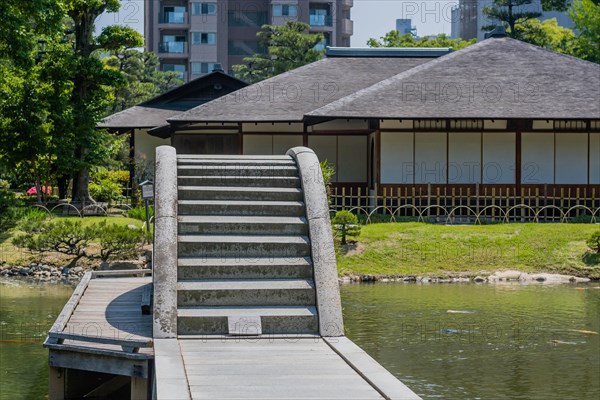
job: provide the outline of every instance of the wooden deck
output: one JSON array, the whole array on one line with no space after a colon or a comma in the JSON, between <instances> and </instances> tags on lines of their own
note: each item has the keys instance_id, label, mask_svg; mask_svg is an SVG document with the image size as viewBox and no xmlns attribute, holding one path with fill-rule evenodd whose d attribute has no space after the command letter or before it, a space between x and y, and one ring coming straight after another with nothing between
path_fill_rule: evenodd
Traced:
<instances>
[{"instance_id":1,"label":"wooden deck","mask_svg":"<svg viewBox=\"0 0 600 400\"><path fill-rule=\"evenodd\" d=\"M384 398L320 338L291 340L285 339L250 339L235 340L179 340L192 399L349 399L381 399Z\"/></svg>"}]
</instances>

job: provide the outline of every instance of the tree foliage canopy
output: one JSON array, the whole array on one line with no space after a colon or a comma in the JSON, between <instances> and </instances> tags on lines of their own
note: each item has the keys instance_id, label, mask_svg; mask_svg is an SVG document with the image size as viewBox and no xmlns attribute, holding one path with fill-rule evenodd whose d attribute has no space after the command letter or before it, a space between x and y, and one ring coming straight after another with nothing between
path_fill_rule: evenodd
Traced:
<instances>
[{"instance_id":1,"label":"tree foliage canopy","mask_svg":"<svg viewBox=\"0 0 600 400\"><path fill-rule=\"evenodd\" d=\"M266 79L321 59L323 55L323 51L314 48L323 40L323 33L308 33L309 25L305 23L296 21L289 21L284 25L280 26L268 25L263 25L261 31L257 34L261 39L261 44L267 53L254 55L243 59L247 64L237 65L233 67L236 76L240 79L253 83Z\"/></svg>"},{"instance_id":2,"label":"tree foliage canopy","mask_svg":"<svg viewBox=\"0 0 600 400\"><path fill-rule=\"evenodd\" d=\"M378 40L373 38L370 38L367 43L369 47L377 48L380 47L425 47L430 48L445 47L449 47L455 50L459 50L477 42L476 39L467 40L457 39L453 39L444 34L439 34L433 39L427 38L429 37L416 38L410 34L401 34L396 29L387 33Z\"/></svg>"}]
</instances>

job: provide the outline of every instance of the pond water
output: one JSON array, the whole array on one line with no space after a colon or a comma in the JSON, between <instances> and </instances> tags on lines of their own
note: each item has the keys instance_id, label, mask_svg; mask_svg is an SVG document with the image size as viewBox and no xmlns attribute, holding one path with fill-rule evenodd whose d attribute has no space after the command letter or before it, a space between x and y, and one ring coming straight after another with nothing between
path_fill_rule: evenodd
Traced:
<instances>
[{"instance_id":1,"label":"pond water","mask_svg":"<svg viewBox=\"0 0 600 400\"><path fill-rule=\"evenodd\" d=\"M463 399L557 399L600 399L600 335L594 333L600 332L600 290L591 285L581 286L440 284L428 285L406 284L343 285L341 289L347 335L418 394L424 398Z\"/></svg>"},{"instance_id":2,"label":"pond water","mask_svg":"<svg viewBox=\"0 0 600 400\"><path fill-rule=\"evenodd\" d=\"M444 284L424 285L399 284L343 285L341 289L347 335L422 397L449 399L600 399L600 336L591 332L600 332L600 289L593 289L598 284L577 286ZM47 351L41 346L46 333L74 289L73 284L39 284L24 280L0 280L0 400L45 399L47 390Z\"/></svg>"}]
</instances>

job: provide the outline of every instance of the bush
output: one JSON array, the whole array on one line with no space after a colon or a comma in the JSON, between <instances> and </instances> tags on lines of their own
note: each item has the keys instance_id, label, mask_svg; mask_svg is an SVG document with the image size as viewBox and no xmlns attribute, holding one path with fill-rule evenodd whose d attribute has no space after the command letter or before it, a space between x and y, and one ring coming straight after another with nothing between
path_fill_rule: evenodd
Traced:
<instances>
[{"instance_id":1,"label":"bush","mask_svg":"<svg viewBox=\"0 0 600 400\"><path fill-rule=\"evenodd\" d=\"M146 219L146 214L145 207L143 206L138 206L140 207L135 207L128 210L128 216L131 218L137 219L143 221L147 220ZM154 207L149 206L149 216L152 217L154 216Z\"/></svg>"},{"instance_id":2,"label":"bush","mask_svg":"<svg viewBox=\"0 0 600 400\"><path fill-rule=\"evenodd\" d=\"M122 190L121 186L117 183L107 180L103 180L98 183L91 182L89 185L90 194L95 201L106 202L111 203L121 198L122 194Z\"/></svg>"},{"instance_id":3,"label":"bush","mask_svg":"<svg viewBox=\"0 0 600 400\"><path fill-rule=\"evenodd\" d=\"M14 227L17 223L22 213L20 209L22 202L17 198L13 192L9 190L9 183L0 179L0 231L6 231Z\"/></svg>"},{"instance_id":4,"label":"bush","mask_svg":"<svg viewBox=\"0 0 600 400\"><path fill-rule=\"evenodd\" d=\"M341 210L343 211L338 211L332 220L332 224L334 229L340 235L341 239L341 244L347 244L347 236L355 237L360 235L361 228L358 222L357 216L346 210Z\"/></svg>"},{"instance_id":5,"label":"bush","mask_svg":"<svg viewBox=\"0 0 600 400\"><path fill-rule=\"evenodd\" d=\"M586 242L589 247L595 252L600 254L600 230L595 232L594 232Z\"/></svg>"},{"instance_id":6,"label":"bush","mask_svg":"<svg viewBox=\"0 0 600 400\"><path fill-rule=\"evenodd\" d=\"M47 223L41 228L39 233L26 233L18 236L13 239L13 244L19 247L26 248L29 250L42 253L47 252L56 252L68 255L73 256L70 266L74 266L79 259L87 255L86 248L88 244L96 235L96 230L97 226L92 226L84 227L80 219L75 220L61 220Z\"/></svg>"},{"instance_id":7,"label":"bush","mask_svg":"<svg viewBox=\"0 0 600 400\"><path fill-rule=\"evenodd\" d=\"M19 229L27 233L38 233L42 232L45 228L44 224L51 216L48 212L38 208L30 208L25 210L17 225Z\"/></svg>"},{"instance_id":8,"label":"bush","mask_svg":"<svg viewBox=\"0 0 600 400\"><path fill-rule=\"evenodd\" d=\"M323 180L329 205L331 205L331 186L330 188L332 178L335 174L335 170L333 166L326 160L320 162L321 172L322 170Z\"/></svg>"},{"instance_id":9,"label":"bush","mask_svg":"<svg viewBox=\"0 0 600 400\"><path fill-rule=\"evenodd\" d=\"M143 243L145 236L144 231L136 229L132 229L126 226L114 224L108 224L104 221L98 225L98 237L101 248L100 253L100 258L105 262L111 259L120 258L131 258L135 256L138 249Z\"/></svg>"},{"instance_id":10,"label":"bush","mask_svg":"<svg viewBox=\"0 0 600 400\"><path fill-rule=\"evenodd\" d=\"M591 223L592 221L592 215L591 215L587 213L583 213L571 218L570 221L572 223Z\"/></svg>"}]
</instances>

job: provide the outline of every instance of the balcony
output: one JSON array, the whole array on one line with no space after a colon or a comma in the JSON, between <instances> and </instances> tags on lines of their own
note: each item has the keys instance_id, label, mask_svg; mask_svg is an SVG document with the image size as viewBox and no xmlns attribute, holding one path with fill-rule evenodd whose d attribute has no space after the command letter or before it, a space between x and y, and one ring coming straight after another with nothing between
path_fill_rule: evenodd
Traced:
<instances>
[{"instance_id":1,"label":"balcony","mask_svg":"<svg viewBox=\"0 0 600 400\"><path fill-rule=\"evenodd\" d=\"M353 34L353 21L349 19L343 19L342 22L341 32L343 36L352 36Z\"/></svg>"},{"instance_id":2,"label":"balcony","mask_svg":"<svg viewBox=\"0 0 600 400\"><path fill-rule=\"evenodd\" d=\"M342 0L342 7L345 8L352 8L354 4L354 0Z\"/></svg>"},{"instance_id":3,"label":"balcony","mask_svg":"<svg viewBox=\"0 0 600 400\"><path fill-rule=\"evenodd\" d=\"M186 25L189 23L188 14L187 12L169 12L165 11L159 15L159 24L176 25Z\"/></svg>"},{"instance_id":4,"label":"balcony","mask_svg":"<svg viewBox=\"0 0 600 400\"><path fill-rule=\"evenodd\" d=\"M159 45L159 53L164 54L170 54L182 56L187 53L188 49L187 42L169 41L165 42L161 42Z\"/></svg>"},{"instance_id":5,"label":"balcony","mask_svg":"<svg viewBox=\"0 0 600 400\"><path fill-rule=\"evenodd\" d=\"M325 27L329 27L333 26L333 18L331 15L315 14L311 14L309 18L309 24L313 27L318 27L320 26Z\"/></svg>"}]
</instances>

